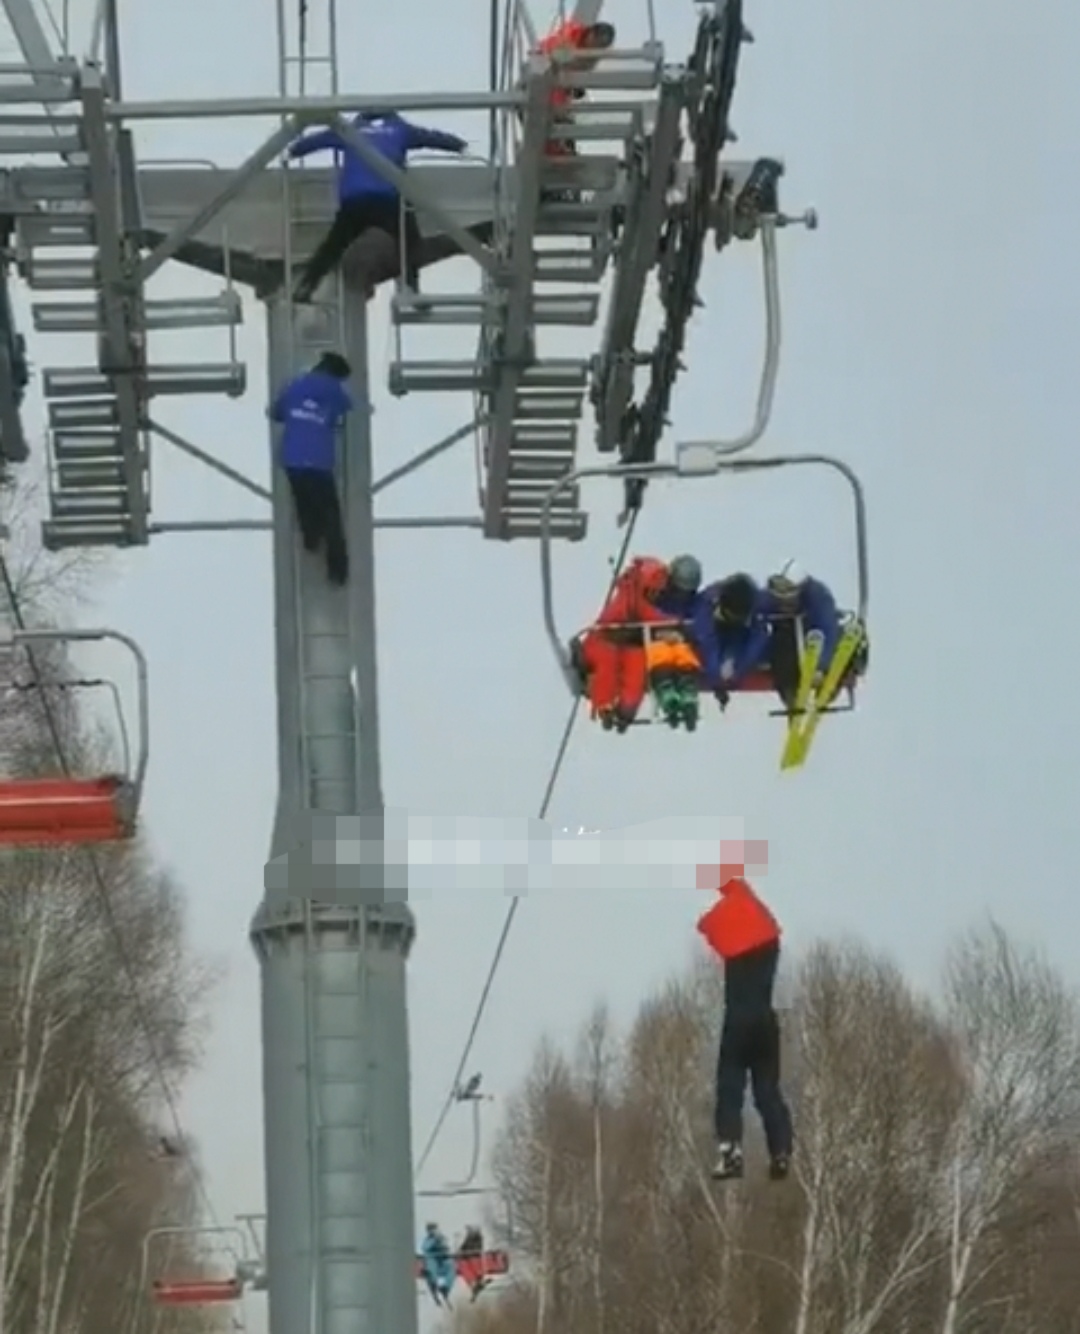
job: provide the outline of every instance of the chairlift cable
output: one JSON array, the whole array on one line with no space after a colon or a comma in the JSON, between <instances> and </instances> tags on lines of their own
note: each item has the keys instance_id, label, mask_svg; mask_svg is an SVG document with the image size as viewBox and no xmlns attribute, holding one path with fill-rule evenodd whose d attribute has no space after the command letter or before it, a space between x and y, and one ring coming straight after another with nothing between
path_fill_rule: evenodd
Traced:
<instances>
[{"instance_id":1,"label":"chairlift cable","mask_svg":"<svg viewBox=\"0 0 1080 1334\"><path fill-rule=\"evenodd\" d=\"M107 925L113 937L117 955L130 988L130 997L138 1024L142 1028L148 1052L160 1085L178 1144L187 1143L178 1108L153 1036L129 954L113 910L104 876L96 854L92 848L86 846L83 850L87 860ZM53 748L64 776L70 779L72 772L65 750L58 722L34 651L27 645L26 650L31 672L35 681ZM0 552L0 576L16 628L21 631L27 629L18 594L11 577L6 557ZM189 1168L193 1171L196 1188L212 1224L217 1228L220 1222L206 1188L202 1173L194 1162L188 1160Z\"/></svg>"},{"instance_id":2,"label":"chairlift cable","mask_svg":"<svg viewBox=\"0 0 1080 1334\"><path fill-rule=\"evenodd\" d=\"M419 1177L431 1153L454 1104L492 989L521 900L517 895L510 902L463 1049L446 1098L415 1168L415 1175ZM547 781L537 817L543 821L548 814L579 715L582 701L577 697L571 707ZM633 509L630 514L621 545L615 560L607 595L609 598L626 561L640 509Z\"/></svg>"}]
</instances>

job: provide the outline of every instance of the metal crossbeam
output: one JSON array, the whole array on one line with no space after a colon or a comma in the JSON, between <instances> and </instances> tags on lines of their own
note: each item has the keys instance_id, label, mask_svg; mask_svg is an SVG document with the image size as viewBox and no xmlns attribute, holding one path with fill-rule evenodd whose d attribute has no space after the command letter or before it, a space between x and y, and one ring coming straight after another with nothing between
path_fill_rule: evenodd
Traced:
<instances>
[{"instance_id":1,"label":"metal crossbeam","mask_svg":"<svg viewBox=\"0 0 1080 1334\"><path fill-rule=\"evenodd\" d=\"M13 33L25 59L26 67L18 70L19 75L29 75L37 97L43 105L69 100L71 93L60 74L62 66L54 54L45 31L30 0L2 0L3 8ZM0 72L0 76L13 68L7 65Z\"/></svg>"},{"instance_id":2,"label":"metal crossbeam","mask_svg":"<svg viewBox=\"0 0 1080 1334\"><path fill-rule=\"evenodd\" d=\"M94 210L100 272L102 321L112 357L122 359L121 366L131 361L131 348L125 304L125 281L119 196L106 112L107 103L101 73L89 65L84 69L80 87L85 145L89 165L90 195ZM147 523L149 506L140 444L141 410L133 362L129 371L110 376L117 403L117 421L122 450L131 540L139 545L148 541Z\"/></svg>"},{"instance_id":3,"label":"metal crossbeam","mask_svg":"<svg viewBox=\"0 0 1080 1334\"><path fill-rule=\"evenodd\" d=\"M466 93L424 93L416 92L376 96L346 95L327 97L270 97L227 99L142 101L120 101L112 103L108 110L108 118L114 121L155 120L223 119L245 117L275 117L285 114L295 114L303 123L317 124L336 114L352 112L374 112L391 107L402 113L512 108L523 103L523 96L515 92L481 92Z\"/></svg>"},{"instance_id":4,"label":"metal crossbeam","mask_svg":"<svg viewBox=\"0 0 1080 1334\"><path fill-rule=\"evenodd\" d=\"M509 260L509 283L502 327L498 332L492 352L498 367L496 388L492 395L484 501L484 533L489 538L503 537L505 504L510 472L510 450L516 401L522 370L533 358L533 336L534 244L545 143L550 132L551 96L555 83L555 67L550 60L531 57L526 72L526 100L521 137L515 161L514 210Z\"/></svg>"},{"instance_id":5,"label":"metal crossbeam","mask_svg":"<svg viewBox=\"0 0 1080 1334\"><path fill-rule=\"evenodd\" d=\"M594 377L593 398L596 411L596 445L602 453L618 447L625 416L633 398L635 369L634 345L647 278L655 262L660 237L668 212L668 194L672 180L672 165L678 153L681 115L684 103L686 80L683 75L665 79L661 88L647 166L630 199L608 307L608 319Z\"/></svg>"}]
</instances>

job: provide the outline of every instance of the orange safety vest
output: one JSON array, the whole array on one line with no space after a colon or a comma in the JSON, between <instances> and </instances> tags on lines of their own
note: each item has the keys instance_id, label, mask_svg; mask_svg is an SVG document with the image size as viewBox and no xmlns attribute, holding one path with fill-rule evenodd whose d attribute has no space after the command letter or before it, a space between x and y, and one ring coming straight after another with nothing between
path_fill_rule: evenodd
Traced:
<instances>
[{"instance_id":1,"label":"orange safety vest","mask_svg":"<svg viewBox=\"0 0 1080 1334\"><path fill-rule=\"evenodd\" d=\"M557 26L553 32L539 42L538 49L540 54L548 55L557 50L563 49L578 50L591 26L576 19L571 18ZM564 107L572 101L572 90L565 88L556 88L551 94L551 106L558 108Z\"/></svg>"},{"instance_id":2,"label":"orange safety vest","mask_svg":"<svg viewBox=\"0 0 1080 1334\"><path fill-rule=\"evenodd\" d=\"M743 878L735 877L725 882L720 888L720 900L697 922L697 928L712 949L726 962L763 946L778 943L781 933L779 924L769 909Z\"/></svg>"}]
</instances>

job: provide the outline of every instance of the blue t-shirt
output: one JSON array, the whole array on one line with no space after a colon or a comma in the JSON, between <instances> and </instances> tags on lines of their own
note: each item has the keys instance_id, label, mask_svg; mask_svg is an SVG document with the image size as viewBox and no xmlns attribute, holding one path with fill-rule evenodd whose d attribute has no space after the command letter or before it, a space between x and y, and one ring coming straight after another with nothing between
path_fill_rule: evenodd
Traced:
<instances>
[{"instance_id":1,"label":"blue t-shirt","mask_svg":"<svg viewBox=\"0 0 1080 1334\"><path fill-rule=\"evenodd\" d=\"M353 407L352 399L339 379L323 371L311 371L299 376L282 390L273 406L272 417L283 425L280 460L283 467L289 470L333 472L335 466L337 430L345 416Z\"/></svg>"}]
</instances>

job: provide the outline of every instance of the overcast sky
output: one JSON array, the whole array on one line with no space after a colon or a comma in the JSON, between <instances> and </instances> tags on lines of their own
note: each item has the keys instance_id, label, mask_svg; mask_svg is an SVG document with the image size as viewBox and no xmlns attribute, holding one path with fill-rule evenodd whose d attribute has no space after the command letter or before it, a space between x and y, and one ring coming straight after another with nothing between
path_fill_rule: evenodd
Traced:
<instances>
[{"instance_id":1,"label":"overcast sky","mask_svg":"<svg viewBox=\"0 0 1080 1334\"><path fill-rule=\"evenodd\" d=\"M768 450L834 452L857 468L870 505L872 671L858 714L825 726L805 772L779 775L780 725L746 700L690 737L642 730L620 739L579 727L550 813L555 824L611 829L673 816L697 819L704 838L728 816L771 845L767 890L794 952L821 934L852 933L896 955L918 981L930 983L949 937L986 909L1051 955L1077 981L1075 865L1078 848L1075 671L1080 635L1066 608L1077 564L1080 278L1072 258L1077 213L1075 53L1080 47L1080 12L1065 4L964 0L865 5L853 0L746 4L757 44L745 49L734 112L739 155L783 155L787 208L818 207L822 229L781 235L785 349ZM183 1099L221 1216L262 1207L258 976L245 934L260 895L276 789L269 536L166 537L116 561L88 617L135 634L152 662L154 743L144 822L155 851L187 889L194 944L225 966L205 1068ZM388 804L417 813L535 816L568 705L541 628L537 550L484 543L476 534L387 534L378 540L384 790ZM595 998L606 996L622 1018L693 950L698 894L692 889L534 893L521 909L474 1059L494 1093L512 1091L544 1030L569 1037ZM744 567L762 576L793 555L849 602L855 570L848 499L835 478L796 475L653 488L639 531L639 552L698 554L711 578ZM273 7L265 0L122 3L129 97L210 97L273 92L276 81ZM507 902L498 892L457 890L422 898L411 975L414 1136L420 1149L451 1077ZM488 45L486 0L399 0L391 7L342 7L341 83L359 92L484 86ZM669 439L738 434L751 419L763 338L759 259L755 248L709 257ZM268 476L263 319L252 301L241 337L251 385L243 402L169 403L162 420L262 481ZM385 293L373 308L371 342L378 472L465 422L470 403L440 395L392 401L384 390L391 340ZM567 634L589 616L606 587L619 494L596 484L589 541L558 553L559 613ZM154 458L156 518L261 517L260 503L160 444ZM141 127L138 153L238 162L272 128L248 121ZM383 513L465 512L476 489L470 446L387 494ZM464 1112L431 1159L424 1187L461 1177L470 1152ZM696 15L689 2L664 5L661 34L674 61L689 53ZM608 0L623 46L646 36L645 4ZM85 348L33 340L37 366L85 361ZM437 280L448 291L474 289L477 273L457 260ZM210 360L210 336L184 339L161 355ZM160 281L160 293L211 289L181 270ZM484 148L482 117L439 119ZM459 1202L438 1217L455 1230L469 1214ZM419 333L411 355L438 355Z\"/></svg>"}]
</instances>

